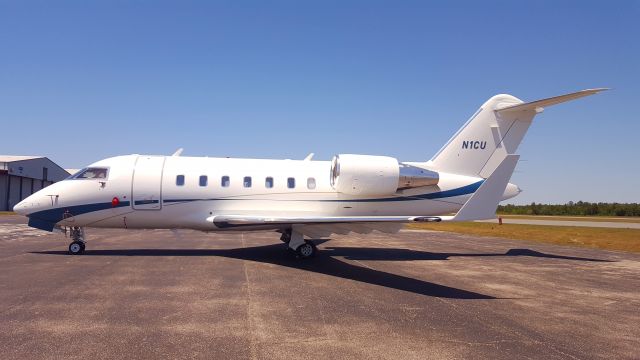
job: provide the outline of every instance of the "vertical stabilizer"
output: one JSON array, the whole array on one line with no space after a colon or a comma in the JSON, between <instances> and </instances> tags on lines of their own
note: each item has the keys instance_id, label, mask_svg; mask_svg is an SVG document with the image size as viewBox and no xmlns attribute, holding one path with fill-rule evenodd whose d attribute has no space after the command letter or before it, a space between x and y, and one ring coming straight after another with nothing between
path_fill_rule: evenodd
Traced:
<instances>
[{"instance_id":1,"label":"vertical stabilizer","mask_svg":"<svg viewBox=\"0 0 640 360\"><path fill-rule=\"evenodd\" d=\"M583 90L578 92L526 103L519 99L510 95L503 94L494 96L488 100L430 161L428 165L436 171L487 178L503 161L510 154L515 153L536 114L540 113L546 107L597 93L607 89L600 88Z\"/></svg>"},{"instance_id":2,"label":"vertical stabilizer","mask_svg":"<svg viewBox=\"0 0 640 360\"><path fill-rule=\"evenodd\" d=\"M531 123L533 118L536 114L535 110L519 112L501 116L495 110L499 108L522 104L522 101L510 95L495 95L486 102L482 106L433 158L431 166L437 171L470 176L488 177L502 161L506 155L515 153Z\"/></svg>"}]
</instances>

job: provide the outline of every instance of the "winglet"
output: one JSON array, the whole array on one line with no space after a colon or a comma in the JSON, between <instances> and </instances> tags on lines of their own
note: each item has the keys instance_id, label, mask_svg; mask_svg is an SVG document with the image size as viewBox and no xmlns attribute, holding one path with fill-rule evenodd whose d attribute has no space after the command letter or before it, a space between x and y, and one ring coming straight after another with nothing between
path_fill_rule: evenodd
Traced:
<instances>
[{"instance_id":1,"label":"winglet","mask_svg":"<svg viewBox=\"0 0 640 360\"><path fill-rule=\"evenodd\" d=\"M475 220L490 219L495 217L495 212L519 159L519 155L509 154L505 158L495 170L482 184L478 189L456 214L451 217L447 215L440 218L445 221L470 221Z\"/></svg>"},{"instance_id":2,"label":"winglet","mask_svg":"<svg viewBox=\"0 0 640 360\"><path fill-rule=\"evenodd\" d=\"M494 110L498 113L506 113L522 111L531 111L542 112L544 108L550 106L592 95L604 91L609 90L609 88L596 88L592 89L587 89L576 92L558 96L525 103L508 106Z\"/></svg>"},{"instance_id":3,"label":"winglet","mask_svg":"<svg viewBox=\"0 0 640 360\"><path fill-rule=\"evenodd\" d=\"M174 157L179 157L182 153L184 149L182 148L180 148L176 150L172 155Z\"/></svg>"},{"instance_id":4,"label":"winglet","mask_svg":"<svg viewBox=\"0 0 640 360\"><path fill-rule=\"evenodd\" d=\"M311 161L314 155L314 153L309 153L304 159L304 161Z\"/></svg>"}]
</instances>

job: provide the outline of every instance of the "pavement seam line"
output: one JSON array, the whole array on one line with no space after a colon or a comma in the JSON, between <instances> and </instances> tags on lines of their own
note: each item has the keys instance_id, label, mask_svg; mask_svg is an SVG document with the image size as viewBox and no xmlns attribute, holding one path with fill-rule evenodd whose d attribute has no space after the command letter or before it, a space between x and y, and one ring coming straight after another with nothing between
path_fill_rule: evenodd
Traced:
<instances>
[{"instance_id":1,"label":"pavement seam line","mask_svg":"<svg viewBox=\"0 0 640 360\"><path fill-rule=\"evenodd\" d=\"M247 295L247 318L249 337L249 351L251 359L258 359L256 352L255 345L255 326L254 315L252 311L252 306L253 302L251 288L251 284L248 272L247 261L249 260L243 259L243 267L245 278L246 287ZM241 237L242 245L243 249L246 249L246 245L245 240L244 233L241 233Z\"/></svg>"}]
</instances>

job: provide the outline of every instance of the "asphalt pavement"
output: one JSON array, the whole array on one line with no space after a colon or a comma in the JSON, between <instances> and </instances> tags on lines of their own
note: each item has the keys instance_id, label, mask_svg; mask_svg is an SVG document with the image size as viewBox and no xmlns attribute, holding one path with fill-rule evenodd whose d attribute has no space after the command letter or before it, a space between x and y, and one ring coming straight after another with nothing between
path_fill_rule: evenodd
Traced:
<instances>
[{"instance_id":1,"label":"asphalt pavement","mask_svg":"<svg viewBox=\"0 0 640 360\"><path fill-rule=\"evenodd\" d=\"M317 242L321 252L315 259L299 260L287 252L275 233L209 233L159 230L139 231L87 229L87 252L79 256L66 255L68 240L58 234L35 232L25 226L23 217L0 216L0 353L3 359L201 358L274 359L321 359L344 358L390 359L544 358L548 359L639 358L640 339L640 255L428 231L404 231L394 235L380 234L337 236L330 240Z\"/></svg>"}]
</instances>

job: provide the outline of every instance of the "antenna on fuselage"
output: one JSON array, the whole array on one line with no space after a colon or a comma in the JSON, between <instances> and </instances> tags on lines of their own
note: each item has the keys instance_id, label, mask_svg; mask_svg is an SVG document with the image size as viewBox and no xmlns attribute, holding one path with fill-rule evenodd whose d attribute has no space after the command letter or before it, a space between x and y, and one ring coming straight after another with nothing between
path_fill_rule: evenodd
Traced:
<instances>
[{"instance_id":1,"label":"antenna on fuselage","mask_svg":"<svg viewBox=\"0 0 640 360\"><path fill-rule=\"evenodd\" d=\"M180 148L176 150L172 155L172 156L177 157L181 155L184 149L182 148Z\"/></svg>"}]
</instances>

